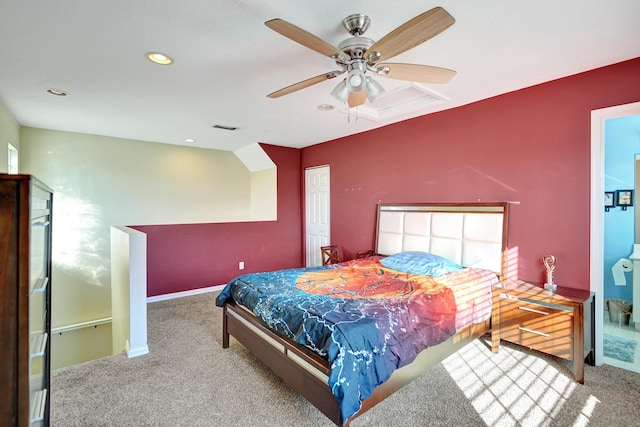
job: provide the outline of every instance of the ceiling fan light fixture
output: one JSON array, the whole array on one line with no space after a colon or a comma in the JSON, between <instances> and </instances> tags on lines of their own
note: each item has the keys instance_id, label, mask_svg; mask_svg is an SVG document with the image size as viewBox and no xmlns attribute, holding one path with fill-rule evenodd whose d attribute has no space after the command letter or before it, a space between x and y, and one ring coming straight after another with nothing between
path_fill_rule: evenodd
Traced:
<instances>
[{"instance_id":1,"label":"ceiling fan light fixture","mask_svg":"<svg viewBox=\"0 0 640 427\"><path fill-rule=\"evenodd\" d=\"M380 95L386 91L378 82L374 80L367 76L367 83L365 89L366 97L371 103L375 99Z\"/></svg>"},{"instance_id":2,"label":"ceiling fan light fixture","mask_svg":"<svg viewBox=\"0 0 640 427\"><path fill-rule=\"evenodd\" d=\"M349 72L347 79L347 87L350 92L359 92L364 90L367 84L367 80L363 71L358 69L354 69Z\"/></svg>"},{"instance_id":3,"label":"ceiling fan light fixture","mask_svg":"<svg viewBox=\"0 0 640 427\"><path fill-rule=\"evenodd\" d=\"M337 100L342 103L344 103L347 101L349 93L349 88L348 90L346 79L343 79L331 92L331 96L332 96Z\"/></svg>"}]
</instances>

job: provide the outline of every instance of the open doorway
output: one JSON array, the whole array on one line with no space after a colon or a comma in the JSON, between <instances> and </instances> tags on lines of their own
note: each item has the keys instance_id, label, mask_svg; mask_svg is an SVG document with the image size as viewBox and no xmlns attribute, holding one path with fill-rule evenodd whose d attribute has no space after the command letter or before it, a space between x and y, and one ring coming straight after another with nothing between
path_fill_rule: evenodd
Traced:
<instances>
[{"instance_id":1,"label":"open doorway","mask_svg":"<svg viewBox=\"0 0 640 427\"><path fill-rule=\"evenodd\" d=\"M596 295L596 315L595 330L596 346L595 359L596 365L601 365L604 361L603 349L604 331L604 267L603 263L604 257L604 194L605 188L604 184L605 172L604 162L605 156L605 121L609 119L636 115L640 115L640 102L591 111L591 182L590 233L590 251L591 255L590 270L590 288Z\"/></svg>"}]
</instances>

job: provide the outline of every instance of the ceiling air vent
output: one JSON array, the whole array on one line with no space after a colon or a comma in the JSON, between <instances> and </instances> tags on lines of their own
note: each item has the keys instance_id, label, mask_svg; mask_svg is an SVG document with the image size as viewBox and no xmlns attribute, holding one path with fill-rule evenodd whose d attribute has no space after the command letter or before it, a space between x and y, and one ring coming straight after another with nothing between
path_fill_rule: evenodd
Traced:
<instances>
[{"instance_id":1,"label":"ceiling air vent","mask_svg":"<svg viewBox=\"0 0 640 427\"><path fill-rule=\"evenodd\" d=\"M213 128L215 128L223 130L233 131L237 130L237 127L228 126L222 125L213 125Z\"/></svg>"},{"instance_id":2,"label":"ceiling air vent","mask_svg":"<svg viewBox=\"0 0 640 427\"><path fill-rule=\"evenodd\" d=\"M446 97L420 85L413 83L382 94L372 102L357 107L359 117L369 119L375 121L380 121L392 119L405 115L409 115L423 110L434 105L449 101L450 100ZM353 111L346 109L342 112L353 114Z\"/></svg>"}]
</instances>

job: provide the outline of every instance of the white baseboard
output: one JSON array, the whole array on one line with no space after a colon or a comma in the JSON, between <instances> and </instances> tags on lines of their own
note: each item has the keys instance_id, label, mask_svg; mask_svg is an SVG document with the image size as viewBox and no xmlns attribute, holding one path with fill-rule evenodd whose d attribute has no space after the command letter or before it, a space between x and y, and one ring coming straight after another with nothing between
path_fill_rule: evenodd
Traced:
<instances>
[{"instance_id":1,"label":"white baseboard","mask_svg":"<svg viewBox=\"0 0 640 427\"><path fill-rule=\"evenodd\" d=\"M126 346L125 350L128 358L131 358L147 354L149 353L149 349L147 345L136 347L138 348L130 348L130 344L128 339L126 342Z\"/></svg>"},{"instance_id":2,"label":"white baseboard","mask_svg":"<svg viewBox=\"0 0 640 427\"><path fill-rule=\"evenodd\" d=\"M183 297L196 295L209 292L214 292L223 289L227 284L221 284L223 285L218 285L190 290L155 296L151 297L147 297L147 303L149 303L166 300Z\"/></svg>"}]
</instances>

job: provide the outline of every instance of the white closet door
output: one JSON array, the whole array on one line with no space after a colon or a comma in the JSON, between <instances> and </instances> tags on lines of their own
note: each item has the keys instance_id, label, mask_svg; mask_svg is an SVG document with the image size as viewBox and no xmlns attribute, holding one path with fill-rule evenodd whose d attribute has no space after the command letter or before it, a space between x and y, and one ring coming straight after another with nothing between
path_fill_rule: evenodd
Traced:
<instances>
[{"instance_id":1,"label":"white closet door","mask_svg":"<svg viewBox=\"0 0 640 427\"><path fill-rule=\"evenodd\" d=\"M306 199L305 204L306 238L306 267L322 265L322 259L320 247L330 244L330 166L323 166L321 167L309 168L305 170L305 187Z\"/></svg>"}]
</instances>

